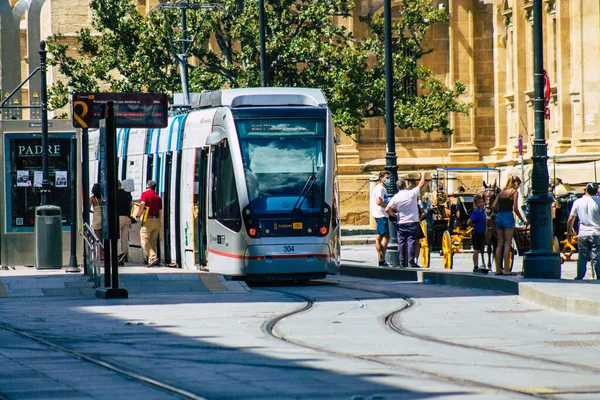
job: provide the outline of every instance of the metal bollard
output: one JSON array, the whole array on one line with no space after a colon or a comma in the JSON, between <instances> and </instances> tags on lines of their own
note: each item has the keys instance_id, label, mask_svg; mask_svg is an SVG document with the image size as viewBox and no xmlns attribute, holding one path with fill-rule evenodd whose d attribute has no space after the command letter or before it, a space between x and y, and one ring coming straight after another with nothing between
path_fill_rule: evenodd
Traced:
<instances>
[{"instance_id":1,"label":"metal bollard","mask_svg":"<svg viewBox=\"0 0 600 400\"><path fill-rule=\"evenodd\" d=\"M398 239L397 236L397 223L395 219L389 217L388 222L388 226L390 234L390 240L389 240L385 258L386 258L387 263L393 267L397 267L400 265L399 262Z\"/></svg>"}]
</instances>

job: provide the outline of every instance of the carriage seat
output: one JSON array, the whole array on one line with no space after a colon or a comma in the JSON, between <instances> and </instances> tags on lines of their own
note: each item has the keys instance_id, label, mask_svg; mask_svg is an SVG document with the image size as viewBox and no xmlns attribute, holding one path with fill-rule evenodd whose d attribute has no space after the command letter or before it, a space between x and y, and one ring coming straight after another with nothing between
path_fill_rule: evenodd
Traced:
<instances>
[{"instance_id":1,"label":"carriage seat","mask_svg":"<svg viewBox=\"0 0 600 400\"><path fill-rule=\"evenodd\" d=\"M472 212L474 207L473 200L474 195L466 195L462 194L455 197L456 211L455 215L458 222L462 224L466 224Z\"/></svg>"}]
</instances>

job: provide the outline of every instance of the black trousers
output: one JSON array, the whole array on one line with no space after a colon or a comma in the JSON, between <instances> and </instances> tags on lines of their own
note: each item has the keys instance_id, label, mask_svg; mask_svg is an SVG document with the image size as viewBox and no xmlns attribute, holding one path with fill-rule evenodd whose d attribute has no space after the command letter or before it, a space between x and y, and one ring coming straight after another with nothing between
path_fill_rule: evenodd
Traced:
<instances>
[{"instance_id":1,"label":"black trousers","mask_svg":"<svg viewBox=\"0 0 600 400\"><path fill-rule=\"evenodd\" d=\"M400 267L408 267L414 264L416 244L420 227L418 222L398 224L398 250Z\"/></svg>"}]
</instances>

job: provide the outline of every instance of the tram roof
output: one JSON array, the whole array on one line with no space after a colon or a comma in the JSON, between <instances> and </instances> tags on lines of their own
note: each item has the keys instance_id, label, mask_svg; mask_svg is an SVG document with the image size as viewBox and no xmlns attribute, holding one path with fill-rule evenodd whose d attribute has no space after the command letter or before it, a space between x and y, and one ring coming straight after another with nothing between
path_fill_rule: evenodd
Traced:
<instances>
[{"instance_id":1,"label":"tram roof","mask_svg":"<svg viewBox=\"0 0 600 400\"><path fill-rule=\"evenodd\" d=\"M267 88L249 88L208 91L201 93L198 104L192 104L192 108L228 107L232 108L241 107L264 106L326 106L327 102L321 90L313 88L278 88L271 87Z\"/></svg>"}]
</instances>

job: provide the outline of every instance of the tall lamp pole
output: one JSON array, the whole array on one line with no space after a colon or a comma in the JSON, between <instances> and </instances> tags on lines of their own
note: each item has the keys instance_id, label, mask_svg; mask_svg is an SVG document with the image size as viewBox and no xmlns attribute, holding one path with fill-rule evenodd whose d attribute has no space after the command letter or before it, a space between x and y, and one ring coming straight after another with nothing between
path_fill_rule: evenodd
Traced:
<instances>
[{"instance_id":1,"label":"tall lamp pole","mask_svg":"<svg viewBox=\"0 0 600 400\"><path fill-rule=\"evenodd\" d=\"M189 93L188 86L188 49L187 26L187 10L184 5L181 9L181 30L182 34L181 41L181 53L177 55L180 65L180 70L182 86L182 90L184 99L184 105L189 105L190 103ZM190 3L186 0L184 4L187 5Z\"/></svg>"},{"instance_id":2,"label":"tall lamp pole","mask_svg":"<svg viewBox=\"0 0 600 400\"><path fill-rule=\"evenodd\" d=\"M264 0L259 0L259 29L260 51L260 65L261 83L261 87L266 87L269 85L267 73L266 60L266 55L265 32L265 11Z\"/></svg>"},{"instance_id":3,"label":"tall lamp pole","mask_svg":"<svg viewBox=\"0 0 600 400\"><path fill-rule=\"evenodd\" d=\"M48 205L48 195L50 191L48 156L48 125L47 102L47 68L46 61L47 53L45 41L41 41L39 50L40 60L41 86L40 90L41 100L41 122L42 144L42 171L43 171L41 195L41 205Z\"/></svg>"},{"instance_id":4,"label":"tall lamp pole","mask_svg":"<svg viewBox=\"0 0 600 400\"><path fill-rule=\"evenodd\" d=\"M219 10L225 13L225 9L222 4L212 3L196 3L189 0L180 0L172 2L170 1L160 3L154 6L148 13L148 14L155 10L163 11L164 15L170 47L180 68L181 79L184 107L189 107L190 104L188 72L189 66L188 61L188 57L196 36L190 39L188 36L187 19L187 10L205 10L210 11ZM175 34L171 29L169 16L166 12L170 10L181 10L181 39L174 39ZM176 43L181 44L179 52L176 47Z\"/></svg>"},{"instance_id":5,"label":"tall lamp pole","mask_svg":"<svg viewBox=\"0 0 600 400\"><path fill-rule=\"evenodd\" d=\"M551 205L553 201L548 192L548 185L549 179L547 163L547 144L545 138L545 120L543 56L542 4L542 0L533 0L533 7L534 87L534 109L535 137L533 148L532 195L527 198L531 228L531 250L524 255L523 271L526 278L537 278L560 279L561 271L559 253L552 251L552 222Z\"/></svg>"},{"instance_id":6,"label":"tall lamp pole","mask_svg":"<svg viewBox=\"0 0 600 400\"><path fill-rule=\"evenodd\" d=\"M386 169L391 175L389 184L387 191L389 196L394 195L397 191L396 185L398 178L397 169L397 158L395 148L394 104L393 83L392 40L391 0L384 0L384 57L385 79L385 100L386 142ZM386 260L390 265L395 266L399 265L397 234L397 227L395 222L389 221L390 235L390 239L386 256Z\"/></svg>"}]
</instances>

